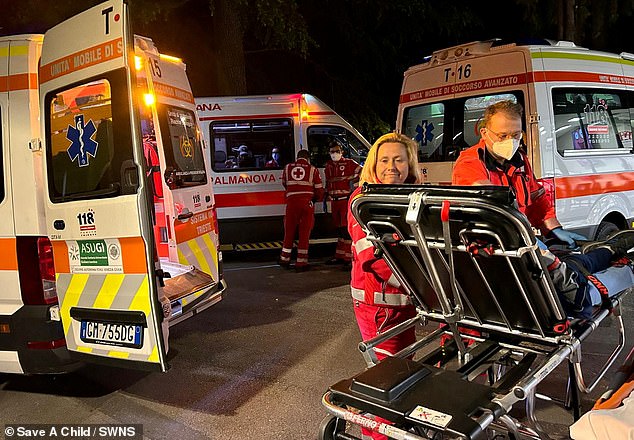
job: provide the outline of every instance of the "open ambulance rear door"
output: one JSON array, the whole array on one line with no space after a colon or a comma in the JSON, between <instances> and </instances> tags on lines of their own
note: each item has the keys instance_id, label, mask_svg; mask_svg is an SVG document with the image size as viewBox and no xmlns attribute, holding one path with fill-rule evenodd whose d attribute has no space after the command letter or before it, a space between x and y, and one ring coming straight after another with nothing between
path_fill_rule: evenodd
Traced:
<instances>
[{"instance_id":1,"label":"open ambulance rear door","mask_svg":"<svg viewBox=\"0 0 634 440\"><path fill-rule=\"evenodd\" d=\"M68 348L73 356L88 362L100 362L115 366L166 371L166 338L161 330L164 318L155 271L156 255L151 214L151 193L146 180L141 178L144 158L138 117L134 109L132 92L134 57L133 39L128 27L127 5L122 0L105 2L82 13L53 28L45 34L40 65L40 99L47 178L46 201L47 230L53 245L60 313Z\"/></svg>"}]
</instances>

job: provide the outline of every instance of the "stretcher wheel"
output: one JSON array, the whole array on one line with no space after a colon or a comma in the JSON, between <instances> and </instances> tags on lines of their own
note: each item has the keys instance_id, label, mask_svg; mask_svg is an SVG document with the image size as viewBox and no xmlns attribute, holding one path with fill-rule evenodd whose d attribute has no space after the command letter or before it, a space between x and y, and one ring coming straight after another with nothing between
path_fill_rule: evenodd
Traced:
<instances>
[{"instance_id":1,"label":"stretcher wheel","mask_svg":"<svg viewBox=\"0 0 634 440\"><path fill-rule=\"evenodd\" d=\"M340 432L345 432L346 424L345 420L339 419L337 417L328 415L321 422L319 428L318 440L336 440L336 434Z\"/></svg>"}]
</instances>

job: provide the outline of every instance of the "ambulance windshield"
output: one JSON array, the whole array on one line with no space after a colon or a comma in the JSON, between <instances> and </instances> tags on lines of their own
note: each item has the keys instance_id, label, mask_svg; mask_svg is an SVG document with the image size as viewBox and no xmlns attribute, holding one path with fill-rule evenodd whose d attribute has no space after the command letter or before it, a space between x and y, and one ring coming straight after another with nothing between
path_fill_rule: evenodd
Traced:
<instances>
[{"instance_id":1,"label":"ambulance windshield","mask_svg":"<svg viewBox=\"0 0 634 440\"><path fill-rule=\"evenodd\" d=\"M200 133L197 127L194 113L189 110L168 106L160 106L159 111L159 118L161 122L161 128L166 164L165 178L169 187L173 189L207 184L207 178L200 137Z\"/></svg>"}]
</instances>

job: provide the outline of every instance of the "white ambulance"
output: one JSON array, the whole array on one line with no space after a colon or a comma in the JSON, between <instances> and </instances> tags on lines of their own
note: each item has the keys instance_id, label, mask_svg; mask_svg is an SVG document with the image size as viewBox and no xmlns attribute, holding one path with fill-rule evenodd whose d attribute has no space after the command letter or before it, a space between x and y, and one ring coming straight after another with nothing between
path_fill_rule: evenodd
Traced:
<instances>
[{"instance_id":1,"label":"white ambulance","mask_svg":"<svg viewBox=\"0 0 634 440\"><path fill-rule=\"evenodd\" d=\"M281 180L282 168L288 163L294 161L298 150L308 149L311 156L311 163L321 169L323 179L323 168L329 157L329 145L334 140L339 141L344 150L344 156L363 163L370 145L360 133L333 110L313 95L297 93L280 95L195 98L204 138L211 153L212 176L220 226L220 240L227 248L243 250L278 247L283 235L283 218L285 206L285 195ZM330 227L329 216L322 216L323 208L319 203L316 207L317 217L312 242L319 241L319 237L334 237L334 229ZM274 161L272 155L274 147L279 151L279 161Z\"/></svg>"},{"instance_id":2,"label":"white ambulance","mask_svg":"<svg viewBox=\"0 0 634 440\"><path fill-rule=\"evenodd\" d=\"M486 106L496 101L508 99L518 102L524 107L525 143L536 174L555 200L557 216L564 226L591 238L599 239L616 230L629 228L634 218L634 157L632 153L632 128L634 97L634 55L628 53L614 54L592 51L564 41L557 42L541 41L525 45L492 40L471 43L436 51L421 64L405 71L396 127L419 143L419 157L426 181L432 183L450 183L452 167L461 150L477 143L480 137L478 126Z\"/></svg>"},{"instance_id":3,"label":"white ambulance","mask_svg":"<svg viewBox=\"0 0 634 440\"><path fill-rule=\"evenodd\" d=\"M149 38L135 37L129 32L127 4L112 0L88 10L49 30L45 35L24 35L0 38L0 219L0 285L0 373L60 373L76 367L80 361L99 362L115 366L165 371L168 328L219 301L224 290L211 176L197 122L193 97L181 60L160 55Z\"/></svg>"}]
</instances>

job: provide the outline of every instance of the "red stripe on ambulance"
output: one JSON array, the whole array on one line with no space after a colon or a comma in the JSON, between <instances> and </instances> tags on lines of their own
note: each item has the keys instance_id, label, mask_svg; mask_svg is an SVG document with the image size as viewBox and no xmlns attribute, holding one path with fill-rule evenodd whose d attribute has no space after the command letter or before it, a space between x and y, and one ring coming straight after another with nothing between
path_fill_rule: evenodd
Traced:
<instances>
[{"instance_id":1,"label":"red stripe on ambulance","mask_svg":"<svg viewBox=\"0 0 634 440\"><path fill-rule=\"evenodd\" d=\"M285 204L285 191L269 191L267 192L251 192L247 193L215 194L216 208L240 207L251 206L274 205Z\"/></svg>"},{"instance_id":2,"label":"red stripe on ambulance","mask_svg":"<svg viewBox=\"0 0 634 440\"><path fill-rule=\"evenodd\" d=\"M634 172L621 172L619 173L596 174L580 176L558 177L555 179L556 185L556 195L557 199L587 196L617 192L630 191L634 190Z\"/></svg>"}]
</instances>

